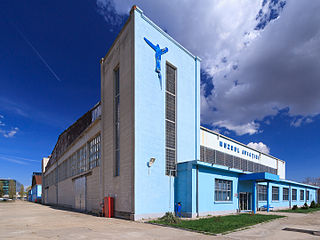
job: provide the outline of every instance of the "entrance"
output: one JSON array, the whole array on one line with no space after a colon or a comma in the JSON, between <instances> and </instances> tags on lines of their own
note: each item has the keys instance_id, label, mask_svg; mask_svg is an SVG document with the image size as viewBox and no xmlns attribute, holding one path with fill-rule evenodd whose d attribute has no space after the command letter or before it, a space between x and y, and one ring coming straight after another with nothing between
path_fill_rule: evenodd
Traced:
<instances>
[{"instance_id":1,"label":"entrance","mask_svg":"<svg viewBox=\"0 0 320 240\"><path fill-rule=\"evenodd\" d=\"M252 199L251 197L251 193L249 192L240 192L239 195L240 195L239 202L240 200L239 206L240 204L240 210L243 211L247 211L252 209L251 206Z\"/></svg>"},{"instance_id":2,"label":"entrance","mask_svg":"<svg viewBox=\"0 0 320 240\"><path fill-rule=\"evenodd\" d=\"M83 177L75 179L74 184L75 204L75 208L79 210L84 211L86 210L86 177Z\"/></svg>"}]
</instances>

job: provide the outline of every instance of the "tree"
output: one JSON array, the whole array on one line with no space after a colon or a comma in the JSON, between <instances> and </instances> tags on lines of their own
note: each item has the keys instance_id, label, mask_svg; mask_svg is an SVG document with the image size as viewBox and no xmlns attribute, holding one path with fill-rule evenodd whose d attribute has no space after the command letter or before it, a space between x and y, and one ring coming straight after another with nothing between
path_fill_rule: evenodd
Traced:
<instances>
[{"instance_id":1,"label":"tree","mask_svg":"<svg viewBox=\"0 0 320 240\"><path fill-rule=\"evenodd\" d=\"M303 183L316 186L320 186L320 177L316 178L317 177L306 177L303 181Z\"/></svg>"},{"instance_id":2,"label":"tree","mask_svg":"<svg viewBox=\"0 0 320 240\"><path fill-rule=\"evenodd\" d=\"M20 198L23 198L25 193L24 190L24 186L25 185L21 184L19 195L20 195Z\"/></svg>"},{"instance_id":3,"label":"tree","mask_svg":"<svg viewBox=\"0 0 320 240\"><path fill-rule=\"evenodd\" d=\"M10 180L9 183L9 198L12 199L15 197L16 193L16 189L15 182L14 180Z\"/></svg>"},{"instance_id":4,"label":"tree","mask_svg":"<svg viewBox=\"0 0 320 240\"><path fill-rule=\"evenodd\" d=\"M28 197L29 190L31 190L31 186L28 186L25 190L25 195Z\"/></svg>"},{"instance_id":5,"label":"tree","mask_svg":"<svg viewBox=\"0 0 320 240\"><path fill-rule=\"evenodd\" d=\"M0 181L0 197L3 197L4 194L3 183L4 182Z\"/></svg>"}]
</instances>

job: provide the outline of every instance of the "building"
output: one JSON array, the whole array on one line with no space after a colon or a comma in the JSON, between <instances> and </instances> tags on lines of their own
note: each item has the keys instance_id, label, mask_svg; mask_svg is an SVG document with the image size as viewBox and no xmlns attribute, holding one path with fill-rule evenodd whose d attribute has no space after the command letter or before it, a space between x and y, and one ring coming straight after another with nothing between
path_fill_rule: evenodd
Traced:
<instances>
[{"instance_id":1,"label":"building","mask_svg":"<svg viewBox=\"0 0 320 240\"><path fill-rule=\"evenodd\" d=\"M99 212L102 199L107 196L115 197L115 216L135 220L143 218L158 217L169 211L173 211L176 203L181 202L184 217L211 214L219 214L263 208L283 208L302 204L316 199L316 187L285 180L285 162L269 155L257 151L247 146L200 126L200 59L192 54L145 16L141 9L134 6L126 23L104 58L101 59L101 101L97 104L60 135L43 173L44 178L43 199L45 204L59 205L74 208L82 211Z\"/></svg>"},{"instance_id":2,"label":"building","mask_svg":"<svg viewBox=\"0 0 320 240\"><path fill-rule=\"evenodd\" d=\"M28 200L32 202L34 202L41 203L42 195L42 172L33 172L32 179L32 183L31 188L28 192Z\"/></svg>"},{"instance_id":3,"label":"building","mask_svg":"<svg viewBox=\"0 0 320 240\"><path fill-rule=\"evenodd\" d=\"M1 184L2 182L3 193L3 197L7 197L8 199L9 195L10 185L10 181L13 181L14 191L13 189L14 194L14 198L16 195L16 191L20 185L16 180L12 179L0 179ZM18 187L17 188L17 183L18 183Z\"/></svg>"}]
</instances>

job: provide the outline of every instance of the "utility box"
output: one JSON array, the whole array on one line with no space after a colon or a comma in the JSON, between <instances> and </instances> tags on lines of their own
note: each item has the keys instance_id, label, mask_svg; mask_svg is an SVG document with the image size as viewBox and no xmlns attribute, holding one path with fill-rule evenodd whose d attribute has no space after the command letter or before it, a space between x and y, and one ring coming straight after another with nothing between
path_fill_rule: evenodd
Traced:
<instances>
[{"instance_id":1,"label":"utility box","mask_svg":"<svg viewBox=\"0 0 320 240\"><path fill-rule=\"evenodd\" d=\"M105 197L104 200L104 215L107 219L108 218L114 217L114 198L112 197Z\"/></svg>"}]
</instances>

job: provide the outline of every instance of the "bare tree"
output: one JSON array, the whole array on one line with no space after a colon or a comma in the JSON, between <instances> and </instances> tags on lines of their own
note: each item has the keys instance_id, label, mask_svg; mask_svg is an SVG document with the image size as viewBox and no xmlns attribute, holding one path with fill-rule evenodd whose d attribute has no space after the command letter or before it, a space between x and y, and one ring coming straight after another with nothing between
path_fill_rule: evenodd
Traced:
<instances>
[{"instance_id":1,"label":"bare tree","mask_svg":"<svg viewBox=\"0 0 320 240\"><path fill-rule=\"evenodd\" d=\"M25 194L24 190L24 186L22 183L21 185L19 194L21 199L22 198L23 198Z\"/></svg>"},{"instance_id":2,"label":"bare tree","mask_svg":"<svg viewBox=\"0 0 320 240\"><path fill-rule=\"evenodd\" d=\"M306 177L303 181L303 183L316 186L320 186L320 177L316 178L317 177Z\"/></svg>"},{"instance_id":3,"label":"bare tree","mask_svg":"<svg viewBox=\"0 0 320 240\"><path fill-rule=\"evenodd\" d=\"M16 194L16 187L15 182L14 180L10 180L9 183L9 197L10 199L14 199L14 198Z\"/></svg>"}]
</instances>

